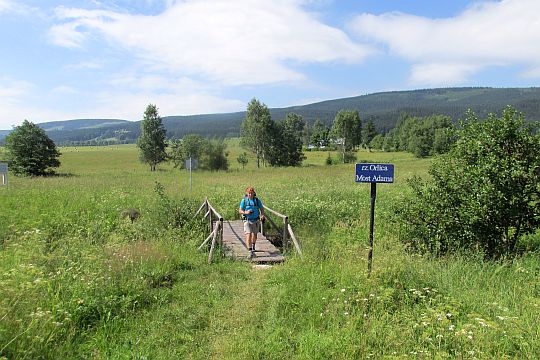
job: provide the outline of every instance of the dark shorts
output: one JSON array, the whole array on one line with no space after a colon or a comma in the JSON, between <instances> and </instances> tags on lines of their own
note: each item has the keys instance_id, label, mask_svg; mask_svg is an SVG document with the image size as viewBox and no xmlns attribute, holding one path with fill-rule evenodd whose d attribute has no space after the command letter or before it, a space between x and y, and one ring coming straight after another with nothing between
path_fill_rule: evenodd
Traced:
<instances>
[{"instance_id":1,"label":"dark shorts","mask_svg":"<svg viewBox=\"0 0 540 360\"><path fill-rule=\"evenodd\" d=\"M260 226L260 222L259 220L255 220L254 222L248 220L244 220L244 233L246 234L253 233L257 234L259 232Z\"/></svg>"}]
</instances>

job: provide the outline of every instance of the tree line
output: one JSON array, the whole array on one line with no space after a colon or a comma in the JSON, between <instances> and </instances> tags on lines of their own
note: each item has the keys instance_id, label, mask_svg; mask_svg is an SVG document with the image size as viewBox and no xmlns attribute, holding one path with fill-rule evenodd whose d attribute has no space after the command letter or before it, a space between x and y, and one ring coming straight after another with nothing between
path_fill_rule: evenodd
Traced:
<instances>
[{"instance_id":1,"label":"tree line","mask_svg":"<svg viewBox=\"0 0 540 360\"><path fill-rule=\"evenodd\" d=\"M449 117L441 115L434 115L423 117L415 117L407 115L403 115L395 128L391 129L387 134L374 136L370 144L371 148L379 150L390 151L405 151L413 153L417 157L426 157L447 152L456 139L455 134L456 128Z\"/></svg>"},{"instance_id":2,"label":"tree line","mask_svg":"<svg viewBox=\"0 0 540 360\"><path fill-rule=\"evenodd\" d=\"M453 141L452 131L453 127L450 118L442 116L431 116L424 118L405 116L396 127L384 135L378 134L372 120L362 123L358 110L339 110L330 128L319 119L310 127L300 114L287 113L284 119L276 121L272 118L270 110L265 104L254 98L248 104L246 113L241 125L241 146L254 154L257 160L257 166L299 166L305 158L303 151L305 146L321 149L331 148L340 150L340 163L354 162L356 158L354 152L361 147L393 151L409 151L420 157L446 152ZM157 165L166 161L172 161L175 167L183 169L186 159L197 159L200 168L210 170L227 170L229 167L227 147L223 140L205 138L198 134L187 134L182 139L175 138L167 140L167 132L155 104L149 104L146 109L140 127L140 134L137 141L141 161L149 165L151 171L155 171ZM26 120L23 124L15 129L6 139L10 165L14 173L33 176L54 173L53 168L59 166L59 153L54 143L40 127ZM247 154L243 153L236 159L244 168L248 161Z\"/></svg>"}]
</instances>

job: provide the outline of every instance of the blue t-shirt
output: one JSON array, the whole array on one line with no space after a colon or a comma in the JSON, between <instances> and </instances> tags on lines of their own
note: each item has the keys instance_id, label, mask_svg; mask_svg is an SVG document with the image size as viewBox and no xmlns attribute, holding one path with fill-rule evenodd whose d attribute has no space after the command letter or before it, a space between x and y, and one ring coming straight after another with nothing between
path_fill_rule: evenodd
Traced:
<instances>
[{"instance_id":1,"label":"blue t-shirt","mask_svg":"<svg viewBox=\"0 0 540 360\"><path fill-rule=\"evenodd\" d=\"M245 211L253 210L253 212L252 213L243 215L246 219L251 220L255 220L260 217L259 210L259 209L263 207L263 205L259 198L254 197L254 199L249 199L248 197L244 197L240 203L240 209L244 210Z\"/></svg>"}]
</instances>

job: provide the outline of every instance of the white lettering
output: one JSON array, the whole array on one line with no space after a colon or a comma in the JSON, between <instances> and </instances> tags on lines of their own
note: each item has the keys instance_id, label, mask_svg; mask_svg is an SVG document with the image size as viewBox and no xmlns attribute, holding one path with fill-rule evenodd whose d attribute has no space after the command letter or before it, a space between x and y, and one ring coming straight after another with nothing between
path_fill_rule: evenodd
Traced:
<instances>
[{"instance_id":1,"label":"white lettering","mask_svg":"<svg viewBox=\"0 0 540 360\"><path fill-rule=\"evenodd\" d=\"M375 175L377 176L374 176L374 181L377 182L393 182L393 177L387 177L379 175Z\"/></svg>"},{"instance_id":2,"label":"white lettering","mask_svg":"<svg viewBox=\"0 0 540 360\"><path fill-rule=\"evenodd\" d=\"M369 182L371 181L371 177L370 176L358 175L357 173L356 177L356 181L361 182Z\"/></svg>"},{"instance_id":3,"label":"white lettering","mask_svg":"<svg viewBox=\"0 0 540 360\"><path fill-rule=\"evenodd\" d=\"M384 165L378 164L372 164L374 165L370 165L370 170L375 171L387 171L388 169L388 167Z\"/></svg>"}]
</instances>

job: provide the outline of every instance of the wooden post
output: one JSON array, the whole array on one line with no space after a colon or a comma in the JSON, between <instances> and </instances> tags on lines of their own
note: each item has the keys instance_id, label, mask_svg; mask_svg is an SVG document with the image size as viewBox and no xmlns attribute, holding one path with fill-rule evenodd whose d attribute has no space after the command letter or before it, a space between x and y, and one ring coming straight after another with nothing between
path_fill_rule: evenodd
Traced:
<instances>
[{"instance_id":1,"label":"wooden post","mask_svg":"<svg viewBox=\"0 0 540 360\"><path fill-rule=\"evenodd\" d=\"M292 232L292 228L289 223L288 227L290 235L290 236L298 254L301 256L302 256L302 251L300 245L295 236L293 230Z\"/></svg>"},{"instance_id":2,"label":"wooden post","mask_svg":"<svg viewBox=\"0 0 540 360\"><path fill-rule=\"evenodd\" d=\"M223 218L220 218L219 220L219 224L220 230L219 228L220 234L220 243L221 251L223 251L223 225L224 223Z\"/></svg>"},{"instance_id":3,"label":"wooden post","mask_svg":"<svg viewBox=\"0 0 540 360\"><path fill-rule=\"evenodd\" d=\"M219 230L219 229L216 228L213 236L209 254L208 261L209 265L212 262L214 250L215 250L216 241ZM218 226L219 226L219 222L215 225Z\"/></svg>"},{"instance_id":4,"label":"wooden post","mask_svg":"<svg viewBox=\"0 0 540 360\"><path fill-rule=\"evenodd\" d=\"M282 219L284 219L283 238L283 245L284 249L287 249L288 247L288 226L289 228L288 220L288 216L286 216Z\"/></svg>"},{"instance_id":5,"label":"wooden post","mask_svg":"<svg viewBox=\"0 0 540 360\"><path fill-rule=\"evenodd\" d=\"M208 212L209 230L210 232L213 231L212 218L212 213L211 208L209 202L207 202L208 206Z\"/></svg>"}]
</instances>

